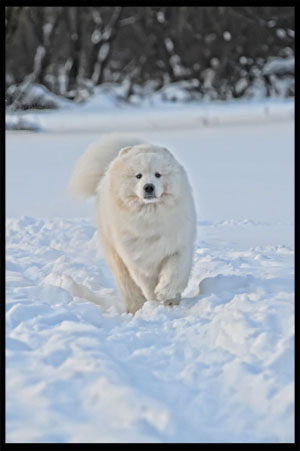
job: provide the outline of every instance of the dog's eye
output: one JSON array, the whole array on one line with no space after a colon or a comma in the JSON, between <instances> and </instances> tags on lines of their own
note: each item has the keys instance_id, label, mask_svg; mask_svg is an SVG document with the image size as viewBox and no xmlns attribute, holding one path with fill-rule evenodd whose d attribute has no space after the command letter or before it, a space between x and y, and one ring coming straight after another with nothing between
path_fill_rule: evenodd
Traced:
<instances>
[{"instance_id":1,"label":"dog's eye","mask_svg":"<svg viewBox=\"0 0 300 451\"><path fill-rule=\"evenodd\" d=\"M160 178L161 176L161 174L157 172L155 173L155 177Z\"/></svg>"},{"instance_id":2,"label":"dog's eye","mask_svg":"<svg viewBox=\"0 0 300 451\"><path fill-rule=\"evenodd\" d=\"M138 179L142 178L142 174L140 173L136 175L137 180Z\"/></svg>"}]
</instances>

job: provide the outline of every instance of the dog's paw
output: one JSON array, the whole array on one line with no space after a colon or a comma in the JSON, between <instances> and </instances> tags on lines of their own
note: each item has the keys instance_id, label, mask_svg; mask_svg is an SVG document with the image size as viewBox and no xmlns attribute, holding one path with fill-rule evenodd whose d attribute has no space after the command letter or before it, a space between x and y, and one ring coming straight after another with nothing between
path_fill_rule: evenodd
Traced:
<instances>
[{"instance_id":1,"label":"dog's paw","mask_svg":"<svg viewBox=\"0 0 300 451\"><path fill-rule=\"evenodd\" d=\"M172 289L171 291L170 288L166 286L161 286L160 284L155 288L154 293L155 295L157 300L163 302L176 296L176 292L175 294Z\"/></svg>"},{"instance_id":2,"label":"dog's paw","mask_svg":"<svg viewBox=\"0 0 300 451\"><path fill-rule=\"evenodd\" d=\"M164 305L169 306L173 307L171 306L177 305L179 304L181 300L181 296L180 293L177 293L176 297L173 299L169 299L165 301L164 300Z\"/></svg>"},{"instance_id":3,"label":"dog's paw","mask_svg":"<svg viewBox=\"0 0 300 451\"><path fill-rule=\"evenodd\" d=\"M165 303L166 304L170 303L171 306L171 304L175 304L180 302L180 294L177 290L172 287L168 285L162 286L159 283L154 292L157 299L158 300Z\"/></svg>"}]
</instances>

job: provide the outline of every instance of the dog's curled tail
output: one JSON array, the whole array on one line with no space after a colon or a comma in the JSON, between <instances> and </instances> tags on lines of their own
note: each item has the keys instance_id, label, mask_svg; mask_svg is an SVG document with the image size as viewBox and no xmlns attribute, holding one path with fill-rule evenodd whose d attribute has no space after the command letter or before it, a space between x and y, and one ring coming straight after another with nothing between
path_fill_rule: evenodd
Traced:
<instances>
[{"instance_id":1,"label":"dog's curled tail","mask_svg":"<svg viewBox=\"0 0 300 451\"><path fill-rule=\"evenodd\" d=\"M105 173L110 163L119 153L122 148L144 143L142 140L126 133L113 133L103 135L99 140L89 145L85 152L84 152L75 165L68 187L69 192L75 197L81 197L86 198L95 195L98 184Z\"/></svg>"}]
</instances>

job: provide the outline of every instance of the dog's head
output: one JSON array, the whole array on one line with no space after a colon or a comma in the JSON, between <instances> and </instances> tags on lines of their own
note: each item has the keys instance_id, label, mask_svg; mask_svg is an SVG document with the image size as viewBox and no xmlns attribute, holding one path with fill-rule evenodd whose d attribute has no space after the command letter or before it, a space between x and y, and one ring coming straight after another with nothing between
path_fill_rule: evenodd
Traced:
<instances>
[{"instance_id":1,"label":"dog's head","mask_svg":"<svg viewBox=\"0 0 300 451\"><path fill-rule=\"evenodd\" d=\"M122 149L110 168L110 177L112 189L124 205L130 205L135 204L141 207L148 204L169 203L169 205L175 202L180 195L182 183L182 168L172 155L167 149L161 147L144 144Z\"/></svg>"}]
</instances>

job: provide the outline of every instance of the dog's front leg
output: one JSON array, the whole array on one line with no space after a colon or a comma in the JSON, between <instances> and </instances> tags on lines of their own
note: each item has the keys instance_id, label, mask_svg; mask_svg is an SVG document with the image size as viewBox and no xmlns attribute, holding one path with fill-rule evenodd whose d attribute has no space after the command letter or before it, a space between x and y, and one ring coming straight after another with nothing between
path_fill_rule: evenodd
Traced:
<instances>
[{"instance_id":1,"label":"dog's front leg","mask_svg":"<svg viewBox=\"0 0 300 451\"><path fill-rule=\"evenodd\" d=\"M170 305L179 303L181 299L181 295L187 284L189 276L191 265L190 259L188 257L185 253L177 252L163 260L158 283L154 291L156 298L160 301Z\"/></svg>"},{"instance_id":2,"label":"dog's front leg","mask_svg":"<svg viewBox=\"0 0 300 451\"><path fill-rule=\"evenodd\" d=\"M126 305L127 312L134 314L137 310L141 308L146 300L139 286L135 282L131 276L127 267L116 251L113 246L106 241L102 243L104 247L106 255L116 283L120 293L124 300Z\"/></svg>"}]
</instances>

